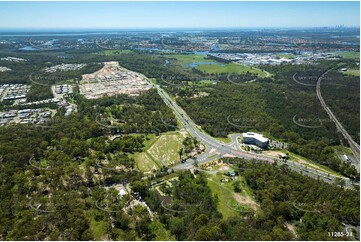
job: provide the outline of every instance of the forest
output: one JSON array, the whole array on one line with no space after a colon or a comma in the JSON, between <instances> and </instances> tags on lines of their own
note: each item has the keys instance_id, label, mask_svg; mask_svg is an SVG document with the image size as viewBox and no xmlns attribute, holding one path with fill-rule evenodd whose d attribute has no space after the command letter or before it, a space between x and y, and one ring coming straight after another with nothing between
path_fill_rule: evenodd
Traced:
<instances>
[{"instance_id":1,"label":"forest","mask_svg":"<svg viewBox=\"0 0 361 242\"><path fill-rule=\"evenodd\" d=\"M355 168L346 163L339 161L331 146L347 145L342 136L335 131L335 126L321 106L316 95L315 87L305 86L300 85L292 80L292 76L296 73L302 73L304 84L316 84L318 77L326 70L337 63L326 62L315 65L304 65L298 66L286 65L263 67L268 71L275 74L275 78L262 78L255 82L249 83L243 82L244 78L233 74L232 79L222 77L216 86L199 87L195 86L170 86L165 89L177 97L177 101L196 123L201 126L206 132L215 137L225 137L230 133L237 133L251 131L261 132L271 139L277 139L288 143L290 151L330 167L332 169L352 178L360 177ZM359 118L353 118L352 113L358 113L358 105L350 105L359 101L357 78L343 76L342 80L338 78L340 74L336 70L324 79L325 98L330 99L333 94L337 92L336 101L330 102L331 107L339 106L335 109L335 115L338 115L355 139L359 141ZM341 85L344 91L341 93L330 87L335 82L341 82L346 79L356 87ZM209 93L204 97L195 97L193 95L202 92ZM297 125L301 122L305 126L317 127L315 128L307 128ZM344 103L346 90L351 93Z\"/></svg>"},{"instance_id":2,"label":"forest","mask_svg":"<svg viewBox=\"0 0 361 242\"><path fill-rule=\"evenodd\" d=\"M94 101L80 100L79 112L67 117L62 116L61 111L48 126L43 128L35 126L15 125L0 127L0 176L2 180L0 198L0 240L99 240L107 238L122 240L128 240L143 239L150 235L143 228L143 223L149 223L150 219L149 214L143 206L130 206L130 197L126 196L119 204L130 207L128 213L121 213L111 217L108 212L98 209L99 201L106 206L106 210L112 208L109 202L119 199L114 189L105 189L105 187L121 183L127 183L140 180L142 174L135 168L133 158L128 157L135 152L141 152L144 146L144 142L147 138L146 132L142 135L123 134L115 139L107 138L110 134L97 123L94 118L97 112L103 110L105 106L131 104L142 105L143 109L129 109L126 113L127 121L135 120L142 113L147 119L138 121L139 126L134 125L126 132L133 133L134 129L152 126L159 127L158 133L166 131L170 128L162 123L159 114L162 110L171 118L175 119L154 90L136 99L127 96L111 97L98 100L99 109L93 110ZM158 226L159 222L155 221L151 225ZM155 132L149 128L148 133ZM155 115L148 116L149 112ZM116 229L112 229L116 223Z\"/></svg>"},{"instance_id":3,"label":"forest","mask_svg":"<svg viewBox=\"0 0 361 242\"><path fill-rule=\"evenodd\" d=\"M233 167L251 189L260 208L257 212L243 213L235 212L234 216L225 219L217 209L220 199L213 194L207 183L209 174L200 170L171 172L165 167L152 176L146 176L137 169L132 154L142 151L149 134L157 134L174 130L177 125L175 117L153 88L139 97L121 95L91 100L84 99L75 88L74 99L79 111L65 118L63 109L44 127L29 125L10 125L0 128L0 240L346 240L351 238L331 238L327 232L345 230L342 224L359 225L359 186L351 189L329 184L292 171L285 165L281 167L256 161L247 161L238 158L222 160ZM73 79L76 84L82 74L92 72L100 68L102 61L115 60L128 69L140 72L164 86L165 90L174 96L177 102L204 131L216 137L225 137L230 133L253 130L289 144L290 151L326 165L332 169L352 178L359 178L357 171L348 164L340 162L334 153L333 147L342 144L342 139L320 106L313 87L299 85L291 79L296 72L305 84L315 84L319 76L335 62L323 62L316 66L310 65L292 66L288 65L260 67L273 74L273 78L258 78L255 82L245 83L256 77L249 73L241 75L223 73L210 75L195 69L184 69L176 66L164 67L164 61L168 56L133 52L112 56L102 55L95 50L86 50L72 50L65 53L74 57L66 62L89 64L84 69L63 74L55 73L36 80L45 84L59 83ZM323 93L325 99L356 140L359 141L358 120L347 114L358 112L359 106L342 102L346 97L352 104L359 99L357 79L334 71L325 82ZM30 83L29 76L32 72L39 76L44 67L63 63L57 56L64 53L54 52L13 55L28 59L30 62L6 64L12 69L20 71L2 73L0 83ZM169 211L162 206L162 197L152 188L152 184L170 177L176 177L172 189L167 190L175 207L181 210L186 206L187 212ZM27 98L32 101L50 97L49 87L33 83ZM293 119L297 115L298 121L311 120L307 125L322 125L316 129L306 129L295 124ZM113 186L121 184L131 189L132 193L120 197ZM183 143L185 153L197 144L188 137ZM202 80L215 80L217 84L200 84ZM11 108L7 103L0 103L0 109L5 110ZM289 223L295 226L295 233L288 228ZM149 208L141 204L142 200L146 202ZM347 66L354 67L350 61Z\"/></svg>"},{"instance_id":4,"label":"forest","mask_svg":"<svg viewBox=\"0 0 361 242\"><path fill-rule=\"evenodd\" d=\"M149 189L146 181L133 183L133 189L137 190L144 197L148 205L158 213L160 221L165 224L165 228L169 229L177 240L295 240L295 235L287 228L287 224L292 223L296 228L297 239L304 240L335 240L329 237L328 231L343 231L342 223L357 225L359 221L359 190L349 190L307 177L292 171L285 166L279 167L255 161L250 162L239 158L227 159L223 160L236 168L238 174L244 177L247 183L253 191L260 206L260 210L255 213L244 213L235 211L233 216L223 219L221 214L216 209L216 204L221 201L212 194L207 184L207 174L196 170L194 174L188 171L179 174L179 181L175 183L171 192L174 206L187 203L187 213L181 212L184 207L180 206L178 212L165 209L159 193ZM303 207L299 209L301 203Z\"/></svg>"}]
</instances>

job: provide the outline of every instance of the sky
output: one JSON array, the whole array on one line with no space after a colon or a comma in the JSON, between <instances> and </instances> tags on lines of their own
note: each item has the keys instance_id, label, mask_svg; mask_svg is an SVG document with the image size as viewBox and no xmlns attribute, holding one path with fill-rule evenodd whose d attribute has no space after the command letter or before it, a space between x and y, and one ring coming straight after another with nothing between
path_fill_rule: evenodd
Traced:
<instances>
[{"instance_id":1,"label":"sky","mask_svg":"<svg viewBox=\"0 0 361 242\"><path fill-rule=\"evenodd\" d=\"M152 28L225 28L288 27L331 27L339 25L358 27L360 22L360 4L357 0L353 2L0 2L0 29L101 29Z\"/></svg>"}]
</instances>

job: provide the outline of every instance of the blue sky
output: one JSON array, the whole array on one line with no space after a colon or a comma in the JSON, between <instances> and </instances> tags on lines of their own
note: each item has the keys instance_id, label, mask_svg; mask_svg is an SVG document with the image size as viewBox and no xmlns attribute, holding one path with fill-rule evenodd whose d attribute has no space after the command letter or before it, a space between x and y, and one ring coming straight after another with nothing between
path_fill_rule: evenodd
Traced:
<instances>
[{"instance_id":1,"label":"blue sky","mask_svg":"<svg viewBox=\"0 0 361 242\"><path fill-rule=\"evenodd\" d=\"M359 26L360 18L360 2L352 2L0 2L0 29L17 28L21 29L42 28L58 28L62 29L73 28L91 28L95 29L104 28L205 28L287 27L317 27L343 25L348 26Z\"/></svg>"}]
</instances>

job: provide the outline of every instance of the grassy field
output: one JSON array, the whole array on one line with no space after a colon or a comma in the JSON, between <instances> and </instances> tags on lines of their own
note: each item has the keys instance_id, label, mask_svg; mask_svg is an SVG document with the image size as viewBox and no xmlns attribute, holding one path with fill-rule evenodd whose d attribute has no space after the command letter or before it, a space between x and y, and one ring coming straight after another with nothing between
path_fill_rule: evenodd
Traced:
<instances>
[{"instance_id":1,"label":"grassy field","mask_svg":"<svg viewBox=\"0 0 361 242\"><path fill-rule=\"evenodd\" d=\"M181 65L185 65L190 64L194 62L205 62L214 61L210 59L206 59L207 56L205 55L191 54L189 55L165 55L165 57L173 59L176 59L179 64Z\"/></svg>"},{"instance_id":2,"label":"grassy field","mask_svg":"<svg viewBox=\"0 0 361 242\"><path fill-rule=\"evenodd\" d=\"M216 175L208 177L208 184L211 189L213 195L217 194L219 201L217 208L222 214L225 219L231 216L241 212L236 211L238 210L245 211L256 210L257 205L252 197L251 192L247 185L245 183L242 177L237 177L237 180L241 181L241 185L242 191L241 193L235 193L233 190L233 181L226 183L222 183L221 180L225 176L221 174Z\"/></svg>"},{"instance_id":3,"label":"grassy field","mask_svg":"<svg viewBox=\"0 0 361 242\"><path fill-rule=\"evenodd\" d=\"M140 153L136 153L129 156L135 159L136 165L140 171L145 172L152 170L154 168L158 169L160 166L147 152L147 151L156 141L159 137L154 134L149 134L147 137L149 138L144 141L145 148L144 149L145 151ZM140 135L138 134L134 134L134 136Z\"/></svg>"},{"instance_id":4,"label":"grassy field","mask_svg":"<svg viewBox=\"0 0 361 242\"><path fill-rule=\"evenodd\" d=\"M184 139L179 133L175 133L171 134L165 134L161 135L153 145L148 149L148 153L156 160L162 165L168 166L179 162L179 153L178 153L181 147L182 149L182 143Z\"/></svg>"},{"instance_id":5,"label":"grassy field","mask_svg":"<svg viewBox=\"0 0 361 242\"><path fill-rule=\"evenodd\" d=\"M352 59L359 60L360 58L360 52L351 51L348 51L344 52L337 52L336 54L344 58L348 59Z\"/></svg>"},{"instance_id":6,"label":"grassy field","mask_svg":"<svg viewBox=\"0 0 361 242\"><path fill-rule=\"evenodd\" d=\"M354 76L360 76L360 70L358 69L348 69L348 70L344 72L344 74Z\"/></svg>"},{"instance_id":7,"label":"grassy field","mask_svg":"<svg viewBox=\"0 0 361 242\"><path fill-rule=\"evenodd\" d=\"M206 86L213 85L213 81L209 80L201 80L203 81L193 82L191 81L185 82L182 83L189 86Z\"/></svg>"},{"instance_id":8,"label":"grassy field","mask_svg":"<svg viewBox=\"0 0 361 242\"><path fill-rule=\"evenodd\" d=\"M134 158L137 166L140 171L145 172L155 169L157 170L159 167L158 163L153 160L147 152L141 152L143 153L138 153L134 155Z\"/></svg>"},{"instance_id":9,"label":"grassy field","mask_svg":"<svg viewBox=\"0 0 361 242\"><path fill-rule=\"evenodd\" d=\"M277 54L275 55L281 58L292 59L296 58L295 57L293 54Z\"/></svg>"},{"instance_id":10,"label":"grassy field","mask_svg":"<svg viewBox=\"0 0 361 242\"><path fill-rule=\"evenodd\" d=\"M230 137L216 137L214 138L222 142L226 143L230 143L232 141Z\"/></svg>"},{"instance_id":11,"label":"grassy field","mask_svg":"<svg viewBox=\"0 0 361 242\"><path fill-rule=\"evenodd\" d=\"M183 147L182 143L185 137L178 132L173 131L159 135L161 136L156 136L153 134L148 135L148 139L144 141L145 147L143 152L130 155L130 157L135 159L136 165L140 171L145 172L151 171L153 169L160 169L163 165L168 166L179 162L179 150Z\"/></svg>"},{"instance_id":12,"label":"grassy field","mask_svg":"<svg viewBox=\"0 0 361 242\"><path fill-rule=\"evenodd\" d=\"M263 71L257 68L245 66L240 64L234 63L230 63L223 66L218 65L206 64L197 66L196 69L210 74L225 73L233 73L242 74L247 72L247 71L251 73L256 74L260 77L265 77L266 75Z\"/></svg>"},{"instance_id":13,"label":"grassy field","mask_svg":"<svg viewBox=\"0 0 361 242\"><path fill-rule=\"evenodd\" d=\"M100 52L99 53L99 54L104 55L120 55L134 52L131 50L105 50Z\"/></svg>"}]
</instances>

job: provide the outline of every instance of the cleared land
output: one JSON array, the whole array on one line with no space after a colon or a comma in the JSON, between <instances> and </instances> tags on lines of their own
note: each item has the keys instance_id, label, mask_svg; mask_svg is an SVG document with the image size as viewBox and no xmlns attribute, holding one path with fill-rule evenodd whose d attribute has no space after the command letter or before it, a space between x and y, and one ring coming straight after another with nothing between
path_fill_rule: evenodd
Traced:
<instances>
[{"instance_id":1,"label":"cleared land","mask_svg":"<svg viewBox=\"0 0 361 242\"><path fill-rule=\"evenodd\" d=\"M12 69L5 67L1 67L0 65L0 72L10 71Z\"/></svg>"},{"instance_id":2,"label":"cleared land","mask_svg":"<svg viewBox=\"0 0 361 242\"><path fill-rule=\"evenodd\" d=\"M358 69L348 69L348 70L344 72L344 74L354 76L360 76L360 70Z\"/></svg>"},{"instance_id":3,"label":"cleared land","mask_svg":"<svg viewBox=\"0 0 361 242\"><path fill-rule=\"evenodd\" d=\"M183 146L182 142L185 138L187 134L179 132L169 132L156 137L154 134L148 135L149 140L145 140L145 145L144 152L136 153L133 157L139 170L143 172L148 172L153 170L153 169L157 170L163 166L163 165L168 166L179 162L179 151Z\"/></svg>"},{"instance_id":4,"label":"cleared land","mask_svg":"<svg viewBox=\"0 0 361 242\"><path fill-rule=\"evenodd\" d=\"M216 175L208 177L208 184L211 189L212 193L217 195L219 199L219 202L217 206L218 211L222 213L222 214L225 219L238 213L240 214L245 213L248 211L255 211L258 209L258 205L252 197L251 191L245 183L241 176L236 178L238 179L234 181L229 178L230 182L226 183L222 183L220 179L227 177L223 175L218 173ZM233 190L233 183L237 180L241 182L240 187L241 185L242 192L236 194Z\"/></svg>"},{"instance_id":5,"label":"cleared land","mask_svg":"<svg viewBox=\"0 0 361 242\"><path fill-rule=\"evenodd\" d=\"M106 55L115 55L113 56L119 55L131 53L134 51L131 50L105 50L100 52L97 54Z\"/></svg>"},{"instance_id":6,"label":"cleared land","mask_svg":"<svg viewBox=\"0 0 361 242\"><path fill-rule=\"evenodd\" d=\"M215 62L215 61L210 59L206 59L207 56L205 55L192 54L190 55L166 55L165 57L177 60L178 64L183 65L192 64L190 63L199 62L211 62L209 61Z\"/></svg>"},{"instance_id":7,"label":"cleared land","mask_svg":"<svg viewBox=\"0 0 361 242\"><path fill-rule=\"evenodd\" d=\"M182 143L184 139L179 133L175 133L177 134L169 134L161 135L153 145L148 149L148 153L156 160L160 162L161 164L166 166L173 165L179 162L180 161L179 156L179 150L183 147Z\"/></svg>"},{"instance_id":8,"label":"cleared land","mask_svg":"<svg viewBox=\"0 0 361 242\"><path fill-rule=\"evenodd\" d=\"M221 63L217 64L218 62L214 60L209 58L208 59L206 55L192 54L190 55L168 55L165 57L169 58L176 59L178 64L183 66L188 65L194 63L200 63L195 68L199 70L210 74L223 73L233 73L242 74L248 71L249 72L255 74L256 74L260 77L265 77L266 75L263 71L257 68L245 66L240 64L235 63L231 63L227 64ZM202 62L211 62L215 64L202 64Z\"/></svg>"},{"instance_id":9,"label":"cleared land","mask_svg":"<svg viewBox=\"0 0 361 242\"><path fill-rule=\"evenodd\" d=\"M159 137L154 134L149 134L144 142L145 148L144 147L144 152L134 154L132 157L135 159L136 165L140 171L144 172L148 172L154 169L156 169L160 168L160 165L151 157L147 151L156 141ZM140 135L138 134L134 134L134 136Z\"/></svg>"},{"instance_id":10,"label":"cleared land","mask_svg":"<svg viewBox=\"0 0 361 242\"><path fill-rule=\"evenodd\" d=\"M257 68L245 66L240 64L235 63L231 63L221 66L222 65L207 64L203 64L196 67L199 70L210 74L225 73L233 73L242 74L248 72L255 74L256 74L260 77L265 77L266 75L263 71Z\"/></svg>"},{"instance_id":11,"label":"cleared land","mask_svg":"<svg viewBox=\"0 0 361 242\"><path fill-rule=\"evenodd\" d=\"M90 74L86 74L82 76L82 80L80 86L80 93L84 95L87 99L93 99L98 98L104 96L113 96L119 94L126 94L134 96L137 96L151 88L150 83L144 78L143 78L138 74L127 69L120 67L118 62L105 62L103 68L94 73Z\"/></svg>"},{"instance_id":12,"label":"cleared land","mask_svg":"<svg viewBox=\"0 0 361 242\"><path fill-rule=\"evenodd\" d=\"M360 58L360 52L349 51L347 52L337 52L337 56L338 55L344 58L349 59L355 59L359 60Z\"/></svg>"},{"instance_id":13,"label":"cleared land","mask_svg":"<svg viewBox=\"0 0 361 242\"><path fill-rule=\"evenodd\" d=\"M153 160L147 152L143 152L135 155L135 159L138 169L143 172L148 172L152 170L157 170L159 167L157 163Z\"/></svg>"}]
</instances>

